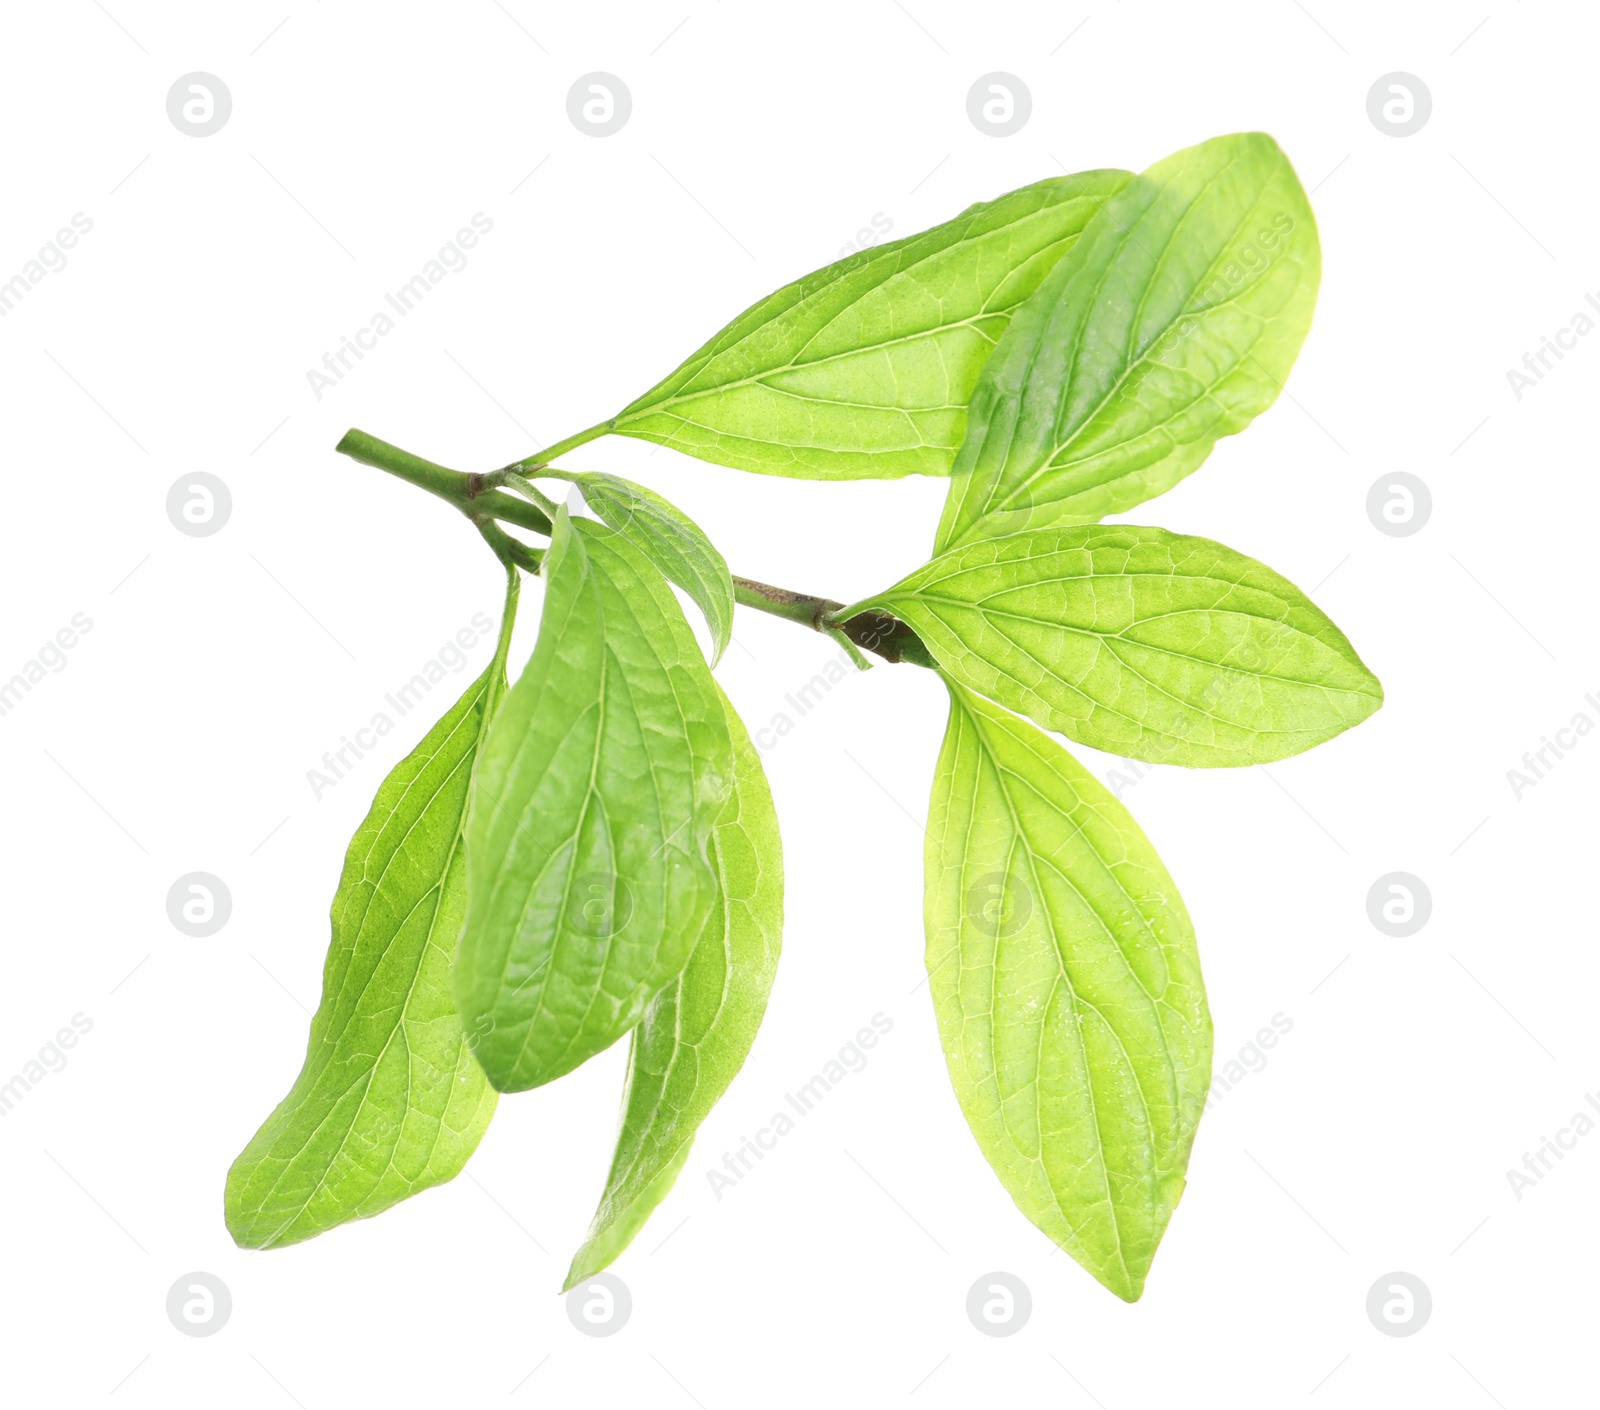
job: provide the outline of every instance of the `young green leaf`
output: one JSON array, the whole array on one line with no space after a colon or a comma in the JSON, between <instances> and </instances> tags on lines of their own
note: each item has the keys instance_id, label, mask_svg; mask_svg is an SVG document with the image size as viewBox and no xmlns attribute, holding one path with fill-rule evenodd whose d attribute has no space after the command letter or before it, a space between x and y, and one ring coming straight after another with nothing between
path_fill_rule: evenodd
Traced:
<instances>
[{"instance_id":1,"label":"young green leaf","mask_svg":"<svg viewBox=\"0 0 1600 1410\"><path fill-rule=\"evenodd\" d=\"M1198 767L1238 766L1269 762L1307 750L1365 719L1382 704L1382 688L1337 627L1294 585L1264 565L1211 540L1121 524L1041 529L973 543L941 554L890 589L839 614L842 619L872 607L886 610L910 623L943 669L959 683L1081 743L1138 760Z\"/></svg>"},{"instance_id":2,"label":"young green leaf","mask_svg":"<svg viewBox=\"0 0 1600 1410\"><path fill-rule=\"evenodd\" d=\"M820 479L894 478L910 474L946 475L962 438L968 403L980 371L1014 311L1038 286L1106 199L1132 179L1125 171L1093 171L1040 182L970 208L954 219L914 236L858 252L773 293L740 315L669 376L607 423L605 429L656 442L716 463L754 472Z\"/></svg>"},{"instance_id":3,"label":"young green leaf","mask_svg":"<svg viewBox=\"0 0 1600 1410\"><path fill-rule=\"evenodd\" d=\"M726 562L700 527L678 508L651 489L619 477L599 472L548 471L578 486L588 506L603 522L632 541L668 579L682 588L701 609L713 634L714 645L713 666L730 642L735 603L733 583Z\"/></svg>"},{"instance_id":4,"label":"young green leaf","mask_svg":"<svg viewBox=\"0 0 1600 1410\"><path fill-rule=\"evenodd\" d=\"M291 1089L234 1162L227 1176L224 1219L238 1245L266 1249L306 1239L353 1219L367 1217L459 1173L487 1128L497 1097L470 1053L451 993L450 968L465 908L466 878L460 839L472 768L485 727L504 691L506 650L517 591L512 574L499 648L491 665L382 783L369 813L352 840L332 908L332 940L325 968L322 1002L312 1021L306 1063Z\"/></svg>"},{"instance_id":5,"label":"young green leaf","mask_svg":"<svg viewBox=\"0 0 1600 1410\"><path fill-rule=\"evenodd\" d=\"M1320 247L1309 203L1289 162L1271 138L1259 133L1220 137L1164 158L1112 197L1017 315L980 377L935 547L1051 524L1091 522L1161 494L1199 466L1217 439L1240 431L1276 399L1309 327L1320 277Z\"/></svg>"},{"instance_id":6,"label":"young green leaf","mask_svg":"<svg viewBox=\"0 0 1600 1410\"><path fill-rule=\"evenodd\" d=\"M776 813L758 755L730 703L723 698L734 743L735 785L713 832L710 853L719 878L719 899L682 975L659 996L634 1031L621 1128L610 1174L586 1241L573 1260L564 1288L569 1289L607 1266L621 1254L671 1188L689 1154L696 1131L742 1066L763 1016L777 966L781 940L783 896L782 855Z\"/></svg>"},{"instance_id":7,"label":"young green leaf","mask_svg":"<svg viewBox=\"0 0 1600 1410\"><path fill-rule=\"evenodd\" d=\"M715 901L718 881L707 853L713 826L734 782L732 744L717 689L677 601L659 571L622 534L560 511L545 564L548 583L537 646L488 732L474 775L467 827L468 910L454 975L455 993L475 1055L499 1091L536 1087L570 1071L635 1027L655 997L682 971Z\"/></svg>"},{"instance_id":8,"label":"young green leaf","mask_svg":"<svg viewBox=\"0 0 1600 1410\"><path fill-rule=\"evenodd\" d=\"M1211 1030L1192 927L1173 880L1127 811L1066 751L1031 725L954 686L951 714L934 782L926 844L926 959L935 1011L954 1089L983 1153L1022 1212L1111 1291L1129 1302L1138 1299L1160 1238L1183 1191L1190 1149L1210 1082Z\"/></svg>"}]
</instances>

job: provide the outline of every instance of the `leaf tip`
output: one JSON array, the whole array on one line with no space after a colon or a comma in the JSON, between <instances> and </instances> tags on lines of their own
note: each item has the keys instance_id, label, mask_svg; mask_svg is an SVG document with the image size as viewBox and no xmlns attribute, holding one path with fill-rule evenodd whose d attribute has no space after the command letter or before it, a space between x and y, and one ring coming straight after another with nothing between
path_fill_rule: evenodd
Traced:
<instances>
[{"instance_id":1,"label":"leaf tip","mask_svg":"<svg viewBox=\"0 0 1600 1410\"><path fill-rule=\"evenodd\" d=\"M1141 1276L1136 1279L1131 1279L1126 1282L1104 1282L1103 1285L1121 1300L1130 1305L1141 1301L1145 1287L1145 1277Z\"/></svg>"},{"instance_id":2,"label":"leaf tip","mask_svg":"<svg viewBox=\"0 0 1600 1410\"><path fill-rule=\"evenodd\" d=\"M1359 713L1351 724L1360 724L1377 712L1384 705L1386 698L1384 687L1378 677L1358 659L1357 663L1361 672L1360 686L1356 692L1361 702Z\"/></svg>"},{"instance_id":3,"label":"leaf tip","mask_svg":"<svg viewBox=\"0 0 1600 1410\"><path fill-rule=\"evenodd\" d=\"M560 1290L563 1295L569 1292L600 1271L606 1266L606 1262L595 1258L595 1242L591 1239L584 1244L574 1256Z\"/></svg>"},{"instance_id":4,"label":"leaf tip","mask_svg":"<svg viewBox=\"0 0 1600 1410\"><path fill-rule=\"evenodd\" d=\"M1155 1251L1153 1246L1141 1256L1131 1255L1127 1249L1120 1249L1114 1261L1097 1264L1086 1263L1082 1258L1077 1259L1094 1277L1098 1283L1124 1302L1130 1304L1139 1302L1142 1298ZM1079 1257L1072 1248L1065 1250Z\"/></svg>"},{"instance_id":5,"label":"leaf tip","mask_svg":"<svg viewBox=\"0 0 1600 1410\"><path fill-rule=\"evenodd\" d=\"M291 1220L281 1220L273 1227L265 1216L265 1211L258 1207L248 1207L236 1193L232 1170L224 1198L224 1223L228 1233L237 1247L249 1251L264 1251L286 1241L281 1238Z\"/></svg>"}]
</instances>

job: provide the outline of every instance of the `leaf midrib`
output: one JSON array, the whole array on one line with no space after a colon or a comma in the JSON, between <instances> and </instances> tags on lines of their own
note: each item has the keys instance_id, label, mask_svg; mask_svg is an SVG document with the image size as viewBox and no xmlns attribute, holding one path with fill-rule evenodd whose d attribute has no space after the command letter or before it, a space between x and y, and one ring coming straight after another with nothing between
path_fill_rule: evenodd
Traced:
<instances>
[{"instance_id":1,"label":"leaf midrib","mask_svg":"<svg viewBox=\"0 0 1600 1410\"><path fill-rule=\"evenodd\" d=\"M997 502L986 494L985 500L965 526L947 542L941 542L940 548L955 546L970 536L972 530L984 517L1005 512L1018 496L1031 489L1040 476L1055 468L1056 458L1080 439L1121 388L1135 373L1149 365L1149 356L1180 318L1210 311L1211 305L1192 310L1188 304L1198 289L1202 288L1226 250L1230 248L1250 216L1260 205L1273 180L1270 174L1261 184L1248 207L1244 210L1199 280L1191 284L1178 315L1164 325L1161 334L1152 339L1138 358L1129 361L1124 351L1126 365L1098 402L1079 419L1076 429L1063 440L1059 424L1051 428L1054 444L1039 466ZM1231 156L1226 164L1203 183L1166 240L1142 292L1139 305L1129 325L1130 341L1137 331L1139 314L1165 258L1173 246L1177 232L1209 192L1244 157L1242 152ZM1139 243L1133 232L1159 203L1159 195L1120 236L1117 247L1098 275L1091 296L1081 302L1084 312L1074 332L1071 352L1072 368L1076 368L1088 315L1107 277L1116 264L1116 255L1130 240ZM1024 391L1042 346L1049 318L1043 320L1019 385ZM1014 423L995 475L995 488L999 484L1016 438ZM1069 384L1059 391L1057 401L1057 417L1064 411L1071 388ZM1209 395L1225 378L1220 378L1202 395ZM1120 196L1120 191L1104 203L1102 211ZM1240 365L1238 361L1230 366L1228 376ZM1168 416L1156 429L1169 423L1174 417ZM1258 281L1251 281L1249 288L1255 288ZM1263 331L1269 320L1262 320Z\"/></svg>"},{"instance_id":2,"label":"leaf midrib","mask_svg":"<svg viewBox=\"0 0 1600 1410\"><path fill-rule=\"evenodd\" d=\"M1082 1066L1087 1078L1084 1089L1090 1106L1095 1133L1099 1168L1106 1203L1109 1207L1116 1239L1117 1257L1130 1287L1135 1283L1126 1261L1124 1235L1116 1201L1111 1190L1109 1162L1106 1157L1103 1125L1100 1113L1100 1105L1092 1075L1094 1070L1080 1026L1074 1022L1072 1026L1073 1040L1077 1045ZM1038 875L1038 856L1027 830L1023 825L1005 780L1008 775L985 737L983 721L963 705L958 705L972 726L978 748L995 777L997 789L1003 800L1011 823L1012 835L1022 843L1035 890L1048 915L1049 909L1046 894ZM1094 1006L1080 997L1071 981L1058 937L1055 917L1050 914L1049 939L1057 960L1058 974L1052 982L1052 1001L1056 986L1063 985L1075 1006L1080 1003L1097 1014L1122 1048L1120 1037ZM1076 1239L1079 1228L1062 1204L1059 1192L1042 1153L1036 1159L1044 1175L1053 1203ZM1093 915L1116 949L1135 984L1143 991L1143 986L1129 965L1120 945L1104 924L1095 908L1084 901L1086 910ZM1015 1144L1004 1115L1004 1104L999 1091L999 1064L997 1056L993 1061L997 1112L1008 1136ZM1035 1097L1035 1119L1041 1134L1041 1149L1043 1142L1043 1128L1038 1077L1041 1065L1036 1061L1033 1081ZM1154 1128L1142 1083L1136 1083L1147 1124L1153 1132ZM986 1017L992 1035L997 1028L991 988L991 1005ZM971 815L976 816L977 789L975 785L972 791ZM1063 878L1082 901L1082 894L1069 878ZM1082 825L1075 823L1075 835L1082 832ZM997 964L992 988L999 981ZM1043 1043L1043 1025L1041 1021L1040 1043ZM1119 879L1113 877L1121 890Z\"/></svg>"},{"instance_id":3,"label":"leaf midrib","mask_svg":"<svg viewBox=\"0 0 1600 1410\"><path fill-rule=\"evenodd\" d=\"M868 285L846 303L835 309L796 352L788 366L732 383L720 383L703 391L683 394L652 405L667 405L679 399L691 399L742 385L778 371L791 370L796 366L818 366L833 358L894 345L901 340L893 340L871 345L869 349L856 349L801 364L795 360L846 312L868 296L886 287L894 280L906 278L920 266L963 245L1013 232L1030 222L1082 201L1094 202L1098 208L1114 197L1117 191L1098 198L1092 193L1073 193L1063 200L1037 206L1021 212L1004 223L973 233L971 227L979 217L969 215L967 227L952 239L918 254L909 264L897 264L880 279ZM753 324L736 339L724 345L711 347L706 353L703 361L685 376L683 386L704 373L716 359L727 354L779 319L792 315L809 301L821 301L822 296L837 286L852 271L844 271L823 284L798 296L794 302L776 310L760 322ZM1074 232L1042 246L1027 258L1032 260L1061 244L1075 242L1087 226L1086 222ZM893 252L896 257L904 254L914 242L942 229L936 226L930 231L909 237ZM956 323L941 325L922 334L907 335L908 339L939 334L947 328L961 326L967 319ZM1007 282L1020 264L1012 267L989 294L990 300ZM984 306L975 317L996 317L987 299ZM886 261L891 251L886 248L880 251L874 263ZM1013 310L1024 303L1022 298L1008 307ZM944 229L964 218L958 214ZM620 428L620 417L613 420L613 428ZM752 312L768 300L763 300L746 312ZM1006 198L1002 196L988 206L992 212L993 205ZM1066 179L1071 182L1078 178L1070 174Z\"/></svg>"},{"instance_id":4,"label":"leaf midrib","mask_svg":"<svg viewBox=\"0 0 1600 1410\"><path fill-rule=\"evenodd\" d=\"M1104 632L1009 610L919 589L910 593L882 600L903 602L908 598L923 602L944 605L975 612L986 618L1001 618L1054 629L1070 635L1083 636L1104 644L1116 654L1109 644L1120 639L1142 650L1251 677L1336 694L1372 698L1370 692L1282 675L1267 671L1254 671L1220 662L1214 662L1170 648L1133 640L1126 633L1151 621L1201 614L1260 621L1283 627L1327 647L1320 637L1284 620L1236 609L1217 607L1183 609L1160 613L1147 619L1141 618L1116 632ZM1053 678L1071 684L1056 673L1055 669L1036 657L1012 637L1007 636L1007 640L1026 654ZM1146 679L1138 668L1118 657L1119 662L1141 679ZM1093 574L1083 579L1064 578L1048 580L1054 582L1085 580ZM1292 733L1296 731L1260 731L1264 733ZM971 646L964 647L974 655L979 655ZM1182 704L1180 697L1172 696Z\"/></svg>"},{"instance_id":5,"label":"leaf midrib","mask_svg":"<svg viewBox=\"0 0 1600 1410\"><path fill-rule=\"evenodd\" d=\"M266 1190L256 1197L254 1206L258 1212L264 1212L272 1197L282 1185L294 1164L313 1144L333 1119L339 1103L361 1082L365 1084L349 1126L340 1137L314 1187L299 1203L295 1211L264 1248L277 1243L281 1236L304 1216L317 1196L325 1190L334 1164L347 1148L350 1134L366 1105L380 1065L396 1036L405 1027L407 1011L421 977L422 965L420 961L408 984L406 994L397 1006L398 1015L382 1048L375 1056L361 1079L333 1095L326 1112L293 1152L282 1157L282 1165ZM356 951L365 928L367 914L388 869L421 819L464 764L476 756L475 746L465 751L419 809L401 842L395 847L367 898L357 932L351 943L352 956ZM434 910L423 938L423 950L432 942L433 929L437 921L438 902L442 900L444 883L461 841L459 824L437 884L429 887L395 927L396 935L424 903L433 898ZM307 1096L315 1095L317 1081L327 1073L338 1040L324 1038L323 1049L328 1055L318 1069ZM360 1004L375 977L379 966L375 964L350 1008L342 1012L346 1022L359 1010ZM443 753L460 728L472 718L473 710L469 709L459 724L421 767ZM393 1152L399 1141L400 1132L397 1128L394 1144L390 1148L385 1169L374 1183L379 1183L394 1166ZM433 1149L438 1146L437 1132L426 1163L431 1163ZM406 1110L410 1113L409 1086L409 1068ZM409 799L409 787L401 796L402 803ZM483 722L480 716L479 723L480 743ZM381 836L381 825L376 836Z\"/></svg>"},{"instance_id":6,"label":"leaf midrib","mask_svg":"<svg viewBox=\"0 0 1600 1410\"><path fill-rule=\"evenodd\" d=\"M762 385L771 392L784 393L787 389L766 386L766 379L788 372L813 369L834 362L880 352L890 348L941 336L948 332L1000 315L986 308L968 318L941 325L933 329L844 350L805 362L792 361L749 376L718 384L699 391L678 394L649 404L630 414L621 414L608 423L610 429L621 431L627 426L647 416L709 397L718 397L751 385ZM824 404L836 404L829 398L808 398ZM876 408L888 411L901 410L897 408ZM838 405L852 405L841 401Z\"/></svg>"}]
</instances>

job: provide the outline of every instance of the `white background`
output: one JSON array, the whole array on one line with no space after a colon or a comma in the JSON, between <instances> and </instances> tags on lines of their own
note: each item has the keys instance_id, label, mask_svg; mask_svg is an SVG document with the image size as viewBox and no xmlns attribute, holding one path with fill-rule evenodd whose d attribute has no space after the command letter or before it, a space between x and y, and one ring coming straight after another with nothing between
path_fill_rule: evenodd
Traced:
<instances>
[{"instance_id":1,"label":"white background","mask_svg":"<svg viewBox=\"0 0 1600 1410\"><path fill-rule=\"evenodd\" d=\"M94 1028L0 1123L6 1399L23 1404L198 1406L647 1403L1049 1405L1537 1406L1591 1398L1599 1132L1517 1199L1506 1175L1600 1088L1592 882L1600 737L1591 736L1518 801L1505 773L1600 689L1593 623L1595 337L1517 400L1505 375L1599 291L1591 96L1598 27L1580 6L1283 3L1074 7L871 0L791 6L189 5L108 2L7 7L5 280L80 211L94 229L0 324L7 506L0 534L0 677L9 677L79 611L94 627L0 725L9 958L0 997L0 1080L81 1012ZM506 1100L466 1175L372 1220L266 1255L236 1250L220 1217L224 1170L299 1068L343 849L381 777L426 728L412 716L319 802L305 775L478 612L498 610L498 568L464 522L433 500L331 452L351 424L462 469L498 466L619 409L750 301L849 247L878 214L906 235L1000 192L1068 169L1142 166L1212 134L1268 130L1312 189L1326 265L1318 313L1284 400L1174 492L1126 517L1225 540L1301 583L1345 630L1388 689L1378 716L1306 757L1241 772L1157 770L1125 795L1184 891L1201 941L1220 1066L1280 1012L1293 1030L1201 1123L1187 1189L1139 1305L1120 1304L1020 1217L983 1161L950 1094L921 972L920 835L943 710L936 682L910 666L851 677L803 719L785 702L832 652L790 625L742 612L721 678L753 727L787 712L796 726L765 758L783 821L789 885L784 958L764 1031L671 1195L617 1267L635 1306L618 1336L580 1336L556 1291L603 1184L623 1068L623 1045L552 1087ZM924 557L945 487L937 480L827 485L762 479L612 438L570 458L647 481L695 516L741 573L850 600L889 583ZM320 401L305 376L478 211L494 224L469 261ZM720 1202L705 1174L879 1011L893 1032ZM224 878L235 909L221 934L191 940L167 921L167 888L196 869ZM964 1312L968 1287L994 1269L1025 1280L1034 1314L1014 1337L980 1337ZM227 1283L234 1312L215 1337L179 1336L164 1311L169 1286L196 1269ZM1417 1336L1380 1336L1364 1311L1368 1288L1395 1269L1424 1280L1435 1309ZM629 124L601 141L568 122L567 89L594 69L620 75L634 99ZM1391 870L1423 878L1434 910L1420 934L1392 940L1367 920L1367 889ZM991 69L1021 76L1034 100L1025 129L995 140L968 121L966 91ZM186 538L166 518L168 487L202 469L228 484L233 516L215 537ZM1402 469L1431 487L1434 514L1420 534L1386 537L1366 517L1368 487ZM229 124L199 141L168 121L167 89L193 69L217 74L233 94ZM1423 131L1397 140L1368 121L1368 88L1395 69L1421 77L1435 105Z\"/></svg>"}]
</instances>

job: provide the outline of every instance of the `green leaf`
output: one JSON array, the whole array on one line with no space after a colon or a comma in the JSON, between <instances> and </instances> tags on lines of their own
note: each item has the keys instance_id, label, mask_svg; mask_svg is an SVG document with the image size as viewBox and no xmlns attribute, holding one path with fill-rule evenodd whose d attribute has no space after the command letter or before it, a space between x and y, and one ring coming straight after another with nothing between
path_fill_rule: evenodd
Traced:
<instances>
[{"instance_id":1,"label":"green leaf","mask_svg":"<svg viewBox=\"0 0 1600 1410\"><path fill-rule=\"evenodd\" d=\"M966 409L980 371L1013 314L1073 243L1102 202L1132 178L1123 171L1094 171L1040 182L970 208L954 219L917 235L854 254L771 294L734 320L669 376L605 425L605 429L671 446L699 458L747 471L817 479L895 478L910 474L946 475L962 438Z\"/></svg>"},{"instance_id":2,"label":"green leaf","mask_svg":"<svg viewBox=\"0 0 1600 1410\"><path fill-rule=\"evenodd\" d=\"M312 1021L306 1063L290 1091L237 1158L227 1176L224 1211L228 1230L242 1248L269 1248L307 1239L352 1219L367 1217L460 1173L495 1111L496 1095L470 1053L451 993L450 969L465 908L466 878L460 839L471 773L484 728L505 688L505 655L516 598L516 574L512 574L499 648L493 662L380 786L371 809L351 842L332 908L332 940L325 968L322 1002Z\"/></svg>"},{"instance_id":3,"label":"green leaf","mask_svg":"<svg viewBox=\"0 0 1600 1410\"><path fill-rule=\"evenodd\" d=\"M1091 525L1037 530L973 543L941 554L891 589L838 614L841 621L873 607L889 611L911 624L938 662L957 682L1085 745L1140 760L1197 767L1238 766L1269 762L1307 750L1365 719L1382 704L1382 689L1341 632L1299 589L1264 565L1214 541L1130 525Z\"/></svg>"},{"instance_id":4,"label":"green leaf","mask_svg":"<svg viewBox=\"0 0 1600 1410\"><path fill-rule=\"evenodd\" d=\"M937 549L1047 524L1092 522L1161 494L1199 466L1218 438L1238 432L1274 403L1309 328L1320 276L1320 247L1309 203L1288 160L1269 136L1245 134L1217 138L1160 161L1109 200L1015 318L979 380L936 544Z\"/></svg>"},{"instance_id":5,"label":"green leaf","mask_svg":"<svg viewBox=\"0 0 1600 1410\"><path fill-rule=\"evenodd\" d=\"M696 1131L743 1065L764 1014L780 953L783 898L782 854L776 813L759 758L733 708L723 697L734 744L735 785L713 832L710 854L719 878L719 899L683 973L656 1000L634 1032L620 1134L606 1187L586 1240L571 1264L564 1291L605 1268L623 1252L670 1189L689 1155Z\"/></svg>"},{"instance_id":6,"label":"green leaf","mask_svg":"<svg viewBox=\"0 0 1600 1410\"><path fill-rule=\"evenodd\" d=\"M950 718L935 777L926 842L926 959L935 1011L954 1089L983 1153L1022 1212L1111 1291L1128 1302L1138 1299L1160 1238L1183 1191L1190 1148L1210 1083L1211 1029L1191 922L1171 877L1127 811L1066 751L1031 725L954 686Z\"/></svg>"},{"instance_id":7,"label":"green leaf","mask_svg":"<svg viewBox=\"0 0 1600 1410\"><path fill-rule=\"evenodd\" d=\"M654 998L682 971L715 901L718 881L708 854L712 828L733 784L733 754L726 717L708 668L671 590L654 566L622 534L560 512L544 568L548 581L537 648L494 720L475 771L466 834L468 910L454 977L456 996L475 1054L501 1092L536 1087L570 1071L635 1027Z\"/></svg>"},{"instance_id":8,"label":"green leaf","mask_svg":"<svg viewBox=\"0 0 1600 1410\"><path fill-rule=\"evenodd\" d=\"M610 474L554 470L547 471L578 486L587 504L601 520L640 548L666 577L683 589L704 613L715 642L713 665L720 659L731 638L735 601L732 579L725 560L699 526L673 504L649 488Z\"/></svg>"}]
</instances>

